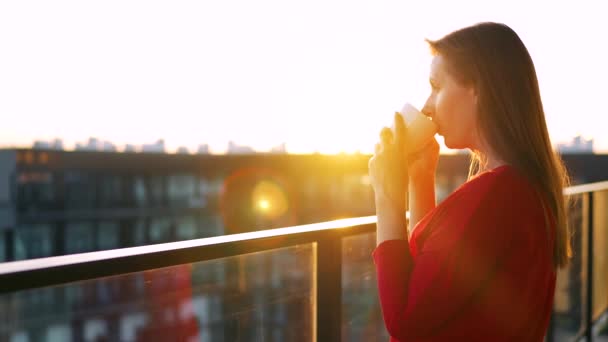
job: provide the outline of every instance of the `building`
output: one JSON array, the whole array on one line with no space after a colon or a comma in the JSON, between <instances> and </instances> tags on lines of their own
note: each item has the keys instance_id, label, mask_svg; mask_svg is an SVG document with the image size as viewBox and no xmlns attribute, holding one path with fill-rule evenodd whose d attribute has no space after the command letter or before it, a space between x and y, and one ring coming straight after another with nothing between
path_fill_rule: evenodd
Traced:
<instances>
[{"instance_id":1,"label":"building","mask_svg":"<svg viewBox=\"0 0 608 342\"><path fill-rule=\"evenodd\" d=\"M232 141L229 141L228 146L227 153L230 154L251 154L255 153L254 149L248 146L240 145L239 145Z\"/></svg>"},{"instance_id":2,"label":"building","mask_svg":"<svg viewBox=\"0 0 608 342\"><path fill-rule=\"evenodd\" d=\"M153 153L164 153L165 151L165 143L163 139L159 139L157 142L150 144L144 144L142 147L142 152Z\"/></svg>"},{"instance_id":3,"label":"building","mask_svg":"<svg viewBox=\"0 0 608 342\"><path fill-rule=\"evenodd\" d=\"M562 143L558 144L558 149L561 153L565 153L569 154L574 153L593 153L593 149L594 139L585 139L580 135L573 138L571 142L567 143Z\"/></svg>"},{"instance_id":4,"label":"building","mask_svg":"<svg viewBox=\"0 0 608 342\"><path fill-rule=\"evenodd\" d=\"M197 152L199 154L210 154L210 149L208 144L202 144L200 145L199 146Z\"/></svg>"}]
</instances>

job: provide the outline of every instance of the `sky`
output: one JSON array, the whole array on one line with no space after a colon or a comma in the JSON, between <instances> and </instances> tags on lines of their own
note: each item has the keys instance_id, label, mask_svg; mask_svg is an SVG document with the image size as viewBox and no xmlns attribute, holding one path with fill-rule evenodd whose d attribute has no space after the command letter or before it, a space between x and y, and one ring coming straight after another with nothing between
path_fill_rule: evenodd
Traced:
<instances>
[{"instance_id":1,"label":"sky","mask_svg":"<svg viewBox=\"0 0 608 342\"><path fill-rule=\"evenodd\" d=\"M431 58L424 38L436 39L456 29L484 21L500 21L514 28L528 48L536 66L550 135L553 143L568 141L576 135L595 139L595 152L608 153L606 93L608 76L608 47L605 43L608 26L602 1L501 1L313 0L299 1L277 0L201 0L10 1L0 3L0 147L30 146L34 140L63 139L66 149L93 136L117 144L147 144L163 138L170 152L183 145L194 151L199 144L209 144L213 153L224 153L230 140L263 152L285 142L290 153L372 152L381 127L391 125L392 114L408 100L420 108L429 93L428 75Z\"/></svg>"}]
</instances>

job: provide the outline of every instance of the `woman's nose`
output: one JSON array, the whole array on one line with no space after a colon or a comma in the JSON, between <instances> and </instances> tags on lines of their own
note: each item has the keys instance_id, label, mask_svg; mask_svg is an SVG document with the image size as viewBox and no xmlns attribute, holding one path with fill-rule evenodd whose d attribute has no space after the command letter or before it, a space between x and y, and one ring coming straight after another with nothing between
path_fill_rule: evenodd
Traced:
<instances>
[{"instance_id":1,"label":"woman's nose","mask_svg":"<svg viewBox=\"0 0 608 342\"><path fill-rule=\"evenodd\" d=\"M434 108L431 97L429 97L421 110L422 113L427 116L431 118L433 118L434 114Z\"/></svg>"}]
</instances>

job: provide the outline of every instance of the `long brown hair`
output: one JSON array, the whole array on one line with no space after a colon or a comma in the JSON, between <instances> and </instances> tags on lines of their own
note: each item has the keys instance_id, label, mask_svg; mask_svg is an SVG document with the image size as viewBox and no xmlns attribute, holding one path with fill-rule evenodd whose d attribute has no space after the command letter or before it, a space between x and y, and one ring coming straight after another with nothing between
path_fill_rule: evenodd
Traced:
<instances>
[{"instance_id":1,"label":"long brown hair","mask_svg":"<svg viewBox=\"0 0 608 342\"><path fill-rule=\"evenodd\" d=\"M448 72L463 84L473 86L477 93L478 105L478 129L486 143L504 162L511 165L527 176L543 199L543 205L548 204L556 226L553 261L555 268L566 266L571 255L570 234L567 219L568 197L563 195L563 189L570 185L569 177L560 156L553 150L547 128L535 68L528 51L516 33L506 25L497 23L482 23L458 30L436 41L427 40L433 53L440 55L447 61ZM469 171L469 179L484 170L487 162L484 156L474 150ZM548 232L551 232L548 217L545 216Z\"/></svg>"}]
</instances>

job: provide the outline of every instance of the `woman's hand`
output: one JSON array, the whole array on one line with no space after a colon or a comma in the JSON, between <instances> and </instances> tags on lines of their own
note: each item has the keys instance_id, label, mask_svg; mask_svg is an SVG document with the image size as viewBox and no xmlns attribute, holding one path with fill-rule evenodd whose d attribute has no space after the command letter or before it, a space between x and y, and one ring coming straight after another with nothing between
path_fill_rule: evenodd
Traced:
<instances>
[{"instance_id":1,"label":"woman's hand","mask_svg":"<svg viewBox=\"0 0 608 342\"><path fill-rule=\"evenodd\" d=\"M401 115L395 114L395 132L385 126L380 133L380 141L375 148L375 153L369 161L368 167L372 186L374 190L377 220L377 245L386 240L407 238L407 227L405 217L405 212L408 208L408 191L413 191L410 206L410 219L414 218L414 223L418 221L419 217L434 207L434 176L439 156L439 144L434 139L418 152L410 154L406 143L407 139L407 129Z\"/></svg>"},{"instance_id":2,"label":"woman's hand","mask_svg":"<svg viewBox=\"0 0 608 342\"><path fill-rule=\"evenodd\" d=\"M386 127L382 129L380 136L380 142L375 145L375 153L369 161L368 165L371 184L374 189L377 215L400 216L405 217L408 180L407 148L405 143L406 139L407 131L405 124L401 115L395 113L394 124L395 129L394 136L390 128Z\"/></svg>"},{"instance_id":3,"label":"woman's hand","mask_svg":"<svg viewBox=\"0 0 608 342\"><path fill-rule=\"evenodd\" d=\"M429 178L433 179L435 174L438 162L440 147L435 138L434 138L419 151L411 154L408 154L407 159L408 171L410 179L410 184L414 183L420 180L425 180Z\"/></svg>"},{"instance_id":4,"label":"woman's hand","mask_svg":"<svg viewBox=\"0 0 608 342\"><path fill-rule=\"evenodd\" d=\"M439 154L439 145L434 138L426 145L420 151L408 156L409 174L408 200L409 222L409 232L411 234L416 226L425 215L434 209L436 205L435 188L435 175Z\"/></svg>"}]
</instances>

